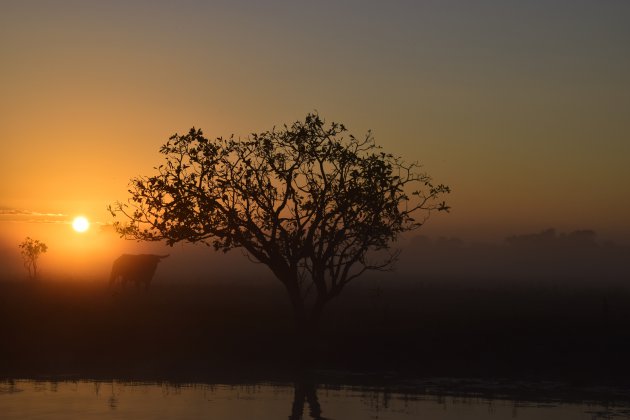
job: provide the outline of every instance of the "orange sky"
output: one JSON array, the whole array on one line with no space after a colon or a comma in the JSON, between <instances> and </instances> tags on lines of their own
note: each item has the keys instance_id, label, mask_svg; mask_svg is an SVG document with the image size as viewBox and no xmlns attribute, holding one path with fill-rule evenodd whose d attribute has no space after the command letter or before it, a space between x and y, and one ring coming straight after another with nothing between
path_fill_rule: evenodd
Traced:
<instances>
[{"instance_id":1,"label":"orange sky","mask_svg":"<svg viewBox=\"0 0 630 420\"><path fill-rule=\"evenodd\" d=\"M88 1L4 1L0 7L0 212L0 237L9 244L29 235L48 239L51 248L96 246L96 228L80 237L66 223L79 213L98 223L110 222L106 205L125 198L128 179L146 173L161 162L157 149L172 134L200 126L208 136L243 135L297 120L316 109L325 119L343 122L356 135L372 129L376 139L386 150L420 162L438 181L452 185L452 214L431 219L425 234L499 239L511 233L537 231L551 226L563 230L588 228L621 240L630 239L630 140L630 56L628 52L630 3L618 1L503 2L498 0L474 2L319 2L308 4L289 2L244 2ZM16 211L64 214L60 223L28 223L12 215Z\"/></svg>"}]
</instances>

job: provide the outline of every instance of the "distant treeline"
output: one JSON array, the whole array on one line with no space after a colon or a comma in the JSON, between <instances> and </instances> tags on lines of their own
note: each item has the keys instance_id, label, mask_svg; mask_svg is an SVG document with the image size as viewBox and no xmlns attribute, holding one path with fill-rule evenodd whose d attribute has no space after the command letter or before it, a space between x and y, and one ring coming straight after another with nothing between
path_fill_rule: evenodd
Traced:
<instances>
[{"instance_id":1,"label":"distant treeline","mask_svg":"<svg viewBox=\"0 0 630 420\"><path fill-rule=\"evenodd\" d=\"M467 243L457 238L439 238L434 240L421 236L414 237L403 251L397 273L406 277L471 281L501 282L505 284L516 281L521 282L552 282L564 285L621 285L630 279L630 248L609 242L600 242L593 230L579 230L567 233L560 233L553 229L548 229L538 233L508 236L502 244Z\"/></svg>"}]
</instances>

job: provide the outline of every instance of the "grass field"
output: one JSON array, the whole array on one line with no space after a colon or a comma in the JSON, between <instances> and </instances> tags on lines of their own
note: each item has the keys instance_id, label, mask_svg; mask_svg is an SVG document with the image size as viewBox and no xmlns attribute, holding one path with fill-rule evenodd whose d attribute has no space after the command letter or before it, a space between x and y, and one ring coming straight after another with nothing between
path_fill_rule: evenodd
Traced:
<instances>
[{"instance_id":1,"label":"grass field","mask_svg":"<svg viewBox=\"0 0 630 420\"><path fill-rule=\"evenodd\" d=\"M366 282L352 287L327 309L317 350L321 356L318 368L362 372L392 372L411 376L502 377L533 379L558 379L575 382L622 383L630 376L630 292L621 288L556 288L549 286L534 286L474 288L453 283L427 282L420 284L402 282L386 287L381 284ZM112 292L104 283L54 282L2 282L0 286L0 375L6 377L27 377L53 375L69 375L93 377L200 378L216 375L274 375L290 369L299 358L288 301L280 287L243 284L157 284L148 291L130 289Z\"/></svg>"}]
</instances>

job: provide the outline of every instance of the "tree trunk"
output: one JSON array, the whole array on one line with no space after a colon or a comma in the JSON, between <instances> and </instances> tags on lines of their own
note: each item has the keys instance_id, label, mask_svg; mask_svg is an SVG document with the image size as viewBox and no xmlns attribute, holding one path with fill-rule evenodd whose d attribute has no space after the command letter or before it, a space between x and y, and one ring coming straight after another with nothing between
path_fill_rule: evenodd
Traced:
<instances>
[{"instance_id":1,"label":"tree trunk","mask_svg":"<svg viewBox=\"0 0 630 420\"><path fill-rule=\"evenodd\" d=\"M319 328L321 315L325 300L318 299L310 310L309 309L301 296L296 282L294 287L287 284L287 289L291 302L294 315L295 327L295 337L300 365L308 367L317 362L321 353L321 347L320 332Z\"/></svg>"},{"instance_id":2,"label":"tree trunk","mask_svg":"<svg viewBox=\"0 0 630 420\"><path fill-rule=\"evenodd\" d=\"M296 320L296 337L299 354L299 362L302 368L309 368L321 360L321 339L319 327L319 319L315 318L307 317L300 320Z\"/></svg>"}]
</instances>

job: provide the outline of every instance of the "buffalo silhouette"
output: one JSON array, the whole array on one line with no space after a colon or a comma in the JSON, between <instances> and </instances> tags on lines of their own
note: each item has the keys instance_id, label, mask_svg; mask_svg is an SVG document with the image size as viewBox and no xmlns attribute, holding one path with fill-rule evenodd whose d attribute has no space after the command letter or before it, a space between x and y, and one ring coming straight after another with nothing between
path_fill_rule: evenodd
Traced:
<instances>
[{"instance_id":1,"label":"buffalo silhouette","mask_svg":"<svg viewBox=\"0 0 630 420\"><path fill-rule=\"evenodd\" d=\"M136 284L136 286L140 286L144 283L145 289L148 289L157 267L158 263L170 255L137 254L139 255L127 254L123 254L114 261L110 277L110 286L114 285L119 278L120 284L124 287L128 281Z\"/></svg>"}]
</instances>

